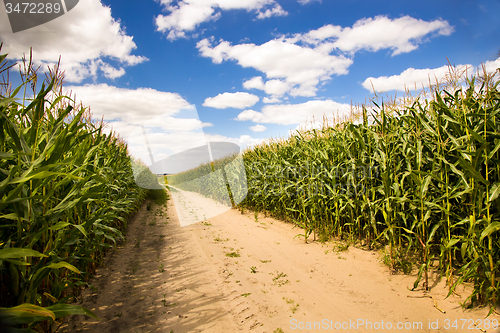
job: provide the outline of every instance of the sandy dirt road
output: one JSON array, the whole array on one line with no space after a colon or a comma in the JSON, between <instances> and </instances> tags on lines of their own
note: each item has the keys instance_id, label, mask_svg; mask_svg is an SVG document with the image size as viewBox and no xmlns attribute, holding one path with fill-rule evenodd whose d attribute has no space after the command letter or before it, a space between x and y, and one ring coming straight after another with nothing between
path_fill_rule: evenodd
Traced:
<instances>
[{"instance_id":1,"label":"sandy dirt road","mask_svg":"<svg viewBox=\"0 0 500 333\"><path fill-rule=\"evenodd\" d=\"M294 237L301 231L286 223L259 215L256 221L253 211L245 214L233 209L203 222L180 227L173 202L169 200L167 212L160 207L153 207L149 212L144 205L130 224L126 243L108 255L93 284L98 291L84 290L83 305L93 311L101 320L97 322L81 317L73 317L60 328L61 332L237 332L242 331L265 332L320 332L326 330L354 332L378 332L383 329L408 332L498 332L490 326L485 330L487 309L462 310L458 302L460 298L454 295L446 299L445 282L432 275L431 290L427 295L421 290L409 291L416 276L391 275L387 267L382 264L378 253L350 247L344 252L334 243L305 243L301 237ZM499 320L499 316L491 315L488 321Z\"/></svg>"}]
</instances>

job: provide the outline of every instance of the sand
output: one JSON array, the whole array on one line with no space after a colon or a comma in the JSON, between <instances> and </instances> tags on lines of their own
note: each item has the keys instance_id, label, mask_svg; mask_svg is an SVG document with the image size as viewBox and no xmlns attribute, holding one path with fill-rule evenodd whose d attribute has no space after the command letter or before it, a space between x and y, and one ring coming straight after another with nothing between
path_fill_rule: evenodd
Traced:
<instances>
[{"instance_id":1,"label":"sand","mask_svg":"<svg viewBox=\"0 0 500 333\"><path fill-rule=\"evenodd\" d=\"M445 280L435 273L430 275L430 292L420 289L410 291L416 275L393 274L381 261L379 253L351 247L343 251L340 243L304 242L300 230L289 224L259 214L256 220L253 212L242 213L235 209L201 222L181 227L174 204L170 199L167 211L154 205L150 211L143 206L129 225L127 241L108 254L93 283L97 290L84 289L82 303L100 318L98 322L82 316L68 318L58 332L237 332L242 331L265 332L315 332L329 330L356 332L372 332L389 329L410 332L481 332L477 327L484 328L488 309L482 308L463 311L458 302L468 293L460 286L458 294L446 298L447 290ZM487 320L499 320L499 315L493 314ZM490 327L483 332L498 332Z\"/></svg>"}]
</instances>

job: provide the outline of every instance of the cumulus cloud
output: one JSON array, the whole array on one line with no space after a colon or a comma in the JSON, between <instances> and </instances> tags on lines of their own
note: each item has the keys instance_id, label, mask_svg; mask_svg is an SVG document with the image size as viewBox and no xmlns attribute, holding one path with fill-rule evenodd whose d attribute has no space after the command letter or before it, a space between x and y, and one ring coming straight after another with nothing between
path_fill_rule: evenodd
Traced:
<instances>
[{"instance_id":1,"label":"cumulus cloud","mask_svg":"<svg viewBox=\"0 0 500 333\"><path fill-rule=\"evenodd\" d=\"M243 87L246 89L255 89L264 90L265 85L261 76L257 76L243 82Z\"/></svg>"},{"instance_id":2,"label":"cumulus cloud","mask_svg":"<svg viewBox=\"0 0 500 333\"><path fill-rule=\"evenodd\" d=\"M252 88L264 90L266 93L277 96L281 96L287 93L293 96L315 96L317 85L329 79L333 75L347 74L347 68L352 64L352 60L342 55L331 55L320 50L301 46L288 42L282 39L275 39L261 45L256 45L251 43L234 45L224 40L214 47L209 39L204 39L196 44L202 56L211 58L214 63L221 63L227 60L234 60L241 66L246 68L251 67L263 72L269 80L264 83L261 76L245 81L244 87L248 89Z\"/></svg>"},{"instance_id":3,"label":"cumulus cloud","mask_svg":"<svg viewBox=\"0 0 500 333\"><path fill-rule=\"evenodd\" d=\"M157 31L168 32L167 39L172 40L186 37L186 32L193 32L201 23L213 20L217 20L221 15L221 11L236 10L244 10L257 13L257 19L262 19L274 16L283 16L288 14L279 4L273 0L240 0L236 1L232 0L184 0L180 1L170 0L159 0L164 7L166 11L171 12L167 15L158 15L155 20Z\"/></svg>"},{"instance_id":4,"label":"cumulus cloud","mask_svg":"<svg viewBox=\"0 0 500 333\"><path fill-rule=\"evenodd\" d=\"M484 63L484 64L486 71L492 73L496 71L498 76L500 73L498 70L500 67L500 57L493 61L488 61Z\"/></svg>"},{"instance_id":5,"label":"cumulus cloud","mask_svg":"<svg viewBox=\"0 0 500 333\"><path fill-rule=\"evenodd\" d=\"M94 84L96 85L70 86L66 88L77 101L81 100L84 106L89 105L94 119L103 119L107 124L106 132L114 131L126 140L129 145L130 152L134 157L139 158L149 165L152 163L149 152L150 148L155 162L177 153L207 144L207 138L203 129L213 124L200 121L195 107L176 93L166 92L148 88L127 89L103 84ZM144 136L143 126L146 132Z\"/></svg>"},{"instance_id":6,"label":"cumulus cloud","mask_svg":"<svg viewBox=\"0 0 500 333\"><path fill-rule=\"evenodd\" d=\"M299 124L305 121L322 120L324 117L337 119L348 115L351 111L351 105L338 103L331 100L314 100L299 104L290 104L268 105L264 106L261 112L253 110L245 110L239 114L235 120L242 121L252 121L256 123L271 123L285 125Z\"/></svg>"},{"instance_id":7,"label":"cumulus cloud","mask_svg":"<svg viewBox=\"0 0 500 333\"><path fill-rule=\"evenodd\" d=\"M442 35L447 36L451 34L454 30L447 21L443 20L426 21L406 16L395 19L391 19L385 16L378 16L374 18L364 18L359 20L351 27L343 27L332 25L327 25L303 35L297 35L292 39L299 40L314 45L321 45L327 49L338 49L345 52L356 52L360 50L366 50L374 52L383 49L389 49L393 50L392 56L400 54L410 52L418 48L418 44L422 43L425 37L430 35L437 36Z\"/></svg>"},{"instance_id":8,"label":"cumulus cloud","mask_svg":"<svg viewBox=\"0 0 500 333\"><path fill-rule=\"evenodd\" d=\"M444 79L449 72L449 67L445 65L438 68L430 69L429 68L421 69L408 68L400 74L391 76L371 77L367 78L362 84L364 88L372 92L374 90L377 92L388 91L393 90L404 91L408 89L419 89L430 86L429 84L433 85ZM468 69L469 73L473 71L473 65L459 65L456 69L463 70Z\"/></svg>"},{"instance_id":9,"label":"cumulus cloud","mask_svg":"<svg viewBox=\"0 0 500 333\"><path fill-rule=\"evenodd\" d=\"M264 97L263 100L264 103L269 104L275 103L279 103L282 101L278 98L274 97L268 98L269 97Z\"/></svg>"},{"instance_id":10,"label":"cumulus cloud","mask_svg":"<svg viewBox=\"0 0 500 333\"><path fill-rule=\"evenodd\" d=\"M298 1L301 5L305 5L309 3L314 2L316 1L321 3L322 0L298 0Z\"/></svg>"},{"instance_id":11,"label":"cumulus cloud","mask_svg":"<svg viewBox=\"0 0 500 333\"><path fill-rule=\"evenodd\" d=\"M220 109L231 108L235 108L242 109L253 106L255 104L259 101L259 97L255 95L243 92L230 93L226 92L213 97L208 98L204 101L203 106L205 106Z\"/></svg>"},{"instance_id":12,"label":"cumulus cloud","mask_svg":"<svg viewBox=\"0 0 500 333\"><path fill-rule=\"evenodd\" d=\"M267 128L265 126L258 124L257 125L249 127L253 132L262 132L266 130Z\"/></svg>"},{"instance_id":13,"label":"cumulus cloud","mask_svg":"<svg viewBox=\"0 0 500 333\"><path fill-rule=\"evenodd\" d=\"M82 100L84 105L90 105L92 114L97 118L103 117L108 121L120 119L132 123L139 123L143 120L161 115L173 116L182 109L195 108L190 104L177 93L165 92L160 91L150 88L142 88L134 89L120 88L104 84L89 84L82 86L67 86L66 89L76 96L76 100Z\"/></svg>"},{"instance_id":14,"label":"cumulus cloud","mask_svg":"<svg viewBox=\"0 0 500 333\"><path fill-rule=\"evenodd\" d=\"M261 76L254 77L242 83L245 89L258 89L275 98L285 95L310 97L315 96L319 86L326 83L334 75L343 75L348 73L348 69L353 62L353 53L363 50L374 52L384 49L390 49L394 55L415 50L427 37L441 35L450 35L454 30L445 20L437 20L428 22L407 16L396 19L391 19L384 16L378 16L374 18L366 18L359 20L351 27L346 27L327 25L303 34L297 34L289 37L283 36L274 39L260 45L245 43L234 45L227 41L222 40L217 43L212 39L203 39L196 44L201 55L211 59L214 63L219 64L225 61L235 61L241 66L247 68L253 68L265 74L265 79Z\"/></svg>"},{"instance_id":15,"label":"cumulus cloud","mask_svg":"<svg viewBox=\"0 0 500 333\"><path fill-rule=\"evenodd\" d=\"M38 65L55 65L61 55L61 69L66 71L66 82L80 82L84 79L101 73L106 77L112 79L125 75L124 67L136 65L148 59L144 57L131 54L137 48L132 37L126 34L120 22L112 17L110 8L105 6L98 0L80 1L75 8L59 18L34 28L13 34L7 25L9 20L0 20L0 42L4 43L3 51L9 54L9 59L19 60L33 47L34 58ZM112 65L112 62L117 63L118 67Z\"/></svg>"},{"instance_id":16,"label":"cumulus cloud","mask_svg":"<svg viewBox=\"0 0 500 333\"><path fill-rule=\"evenodd\" d=\"M149 144L152 149L156 159L194 147L204 144L202 128L212 125L200 121L195 107L189 103L176 93L164 92L149 88L128 89L102 84L95 85L73 86L66 87L75 96L77 101L83 101L83 105L91 105L90 109L95 119L103 117L108 126L107 131L114 131L127 140L132 136L131 147L131 153L149 163L149 155L144 146L140 124L155 129L154 133L148 133ZM165 152L166 147L170 153Z\"/></svg>"},{"instance_id":17,"label":"cumulus cloud","mask_svg":"<svg viewBox=\"0 0 500 333\"><path fill-rule=\"evenodd\" d=\"M248 135L242 135L238 138L233 138L220 135L216 134L206 134L206 137L209 142L231 142L236 144L240 147L240 151L244 151L245 149L250 148L259 144L266 140L264 139L260 139L254 138Z\"/></svg>"}]
</instances>

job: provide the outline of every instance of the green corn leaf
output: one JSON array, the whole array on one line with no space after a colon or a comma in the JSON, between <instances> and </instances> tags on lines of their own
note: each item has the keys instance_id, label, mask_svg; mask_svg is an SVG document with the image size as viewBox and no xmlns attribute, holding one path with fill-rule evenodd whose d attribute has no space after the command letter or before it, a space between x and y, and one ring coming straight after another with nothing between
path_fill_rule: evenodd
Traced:
<instances>
[{"instance_id":1,"label":"green corn leaf","mask_svg":"<svg viewBox=\"0 0 500 333\"><path fill-rule=\"evenodd\" d=\"M81 272L74 266L64 261L63 261L56 263L52 263L48 265L47 265L43 268L57 269L62 268L66 268L78 274L81 274Z\"/></svg>"},{"instance_id":2,"label":"green corn leaf","mask_svg":"<svg viewBox=\"0 0 500 333\"><path fill-rule=\"evenodd\" d=\"M497 231L500 230L500 222L496 221L491 223L485 228L481 234L480 239L480 241L483 241L484 237L488 237Z\"/></svg>"},{"instance_id":3,"label":"green corn leaf","mask_svg":"<svg viewBox=\"0 0 500 333\"><path fill-rule=\"evenodd\" d=\"M491 202L495 200L500 194L500 182L497 182L491 187L490 192L490 197L488 198L488 202Z\"/></svg>"},{"instance_id":4,"label":"green corn leaf","mask_svg":"<svg viewBox=\"0 0 500 333\"><path fill-rule=\"evenodd\" d=\"M0 252L0 259L10 259L26 257L47 257L47 256L41 253L34 250L22 248L7 248L5 249L1 249Z\"/></svg>"},{"instance_id":5,"label":"green corn leaf","mask_svg":"<svg viewBox=\"0 0 500 333\"><path fill-rule=\"evenodd\" d=\"M56 318L54 313L46 308L30 304L25 303L11 308L0 308L0 321L5 324L10 325L16 325L29 324L47 320L55 320Z\"/></svg>"},{"instance_id":6,"label":"green corn leaf","mask_svg":"<svg viewBox=\"0 0 500 333\"><path fill-rule=\"evenodd\" d=\"M25 262L23 262L18 260L8 259L2 259L5 261L10 263L14 265L21 266L29 266L32 264Z\"/></svg>"},{"instance_id":7,"label":"green corn leaf","mask_svg":"<svg viewBox=\"0 0 500 333\"><path fill-rule=\"evenodd\" d=\"M71 315L85 315L92 318L99 320L97 316L94 313L87 309L81 306L76 305L64 304L54 304L54 305L47 307L47 309L53 312L56 318L58 318L65 317Z\"/></svg>"},{"instance_id":8,"label":"green corn leaf","mask_svg":"<svg viewBox=\"0 0 500 333\"><path fill-rule=\"evenodd\" d=\"M60 230L66 228L66 227L71 225L71 223L65 222L60 222L55 225L49 228L49 230L55 231Z\"/></svg>"},{"instance_id":9,"label":"green corn leaf","mask_svg":"<svg viewBox=\"0 0 500 333\"><path fill-rule=\"evenodd\" d=\"M450 249L454 247L460 240L459 238L453 238L451 239L446 243L445 248Z\"/></svg>"},{"instance_id":10,"label":"green corn leaf","mask_svg":"<svg viewBox=\"0 0 500 333\"><path fill-rule=\"evenodd\" d=\"M85 237L88 237L88 235L84 227L84 226L76 224L72 225L79 230Z\"/></svg>"}]
</instances>

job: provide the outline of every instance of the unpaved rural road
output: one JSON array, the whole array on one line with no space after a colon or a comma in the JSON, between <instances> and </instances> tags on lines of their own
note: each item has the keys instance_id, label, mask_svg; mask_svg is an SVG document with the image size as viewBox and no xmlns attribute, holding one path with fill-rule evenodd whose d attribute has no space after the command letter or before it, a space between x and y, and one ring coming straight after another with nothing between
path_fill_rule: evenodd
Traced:
<instances>
[{"instance_id":1,"label":"unpaved rural road","mask_svg":"<svg viewBox=\"0 0 500 333\"><path fill-rule=\"evenodd\" d=\"M174 205L170 199L167 209L155 206L148 211L145 204L129 225L127 241L109 254L93 283L97 290L84 290L83 305L91 310L101 319L97 322L81 316L68 319L58 332L162 332L222 332L226 333L243 331L262 332L318 332L326 329L353 332L373 332L391 328L395 331L416 332L481 332L472 322L479 319L484 320L488 310L462 311L458 303L460 297L453 295L445 300L446 290L445 283L432 274L431 290L427 295L421 290L409 291L416 276L391 275L387 267L380 263L380 254L351 247L345 252L333 243L322 244L313 242L306 245L301 237L294 237L301 232L289 224L259 215L257 222L253 212L242 213L233 209L203 222L180 227ZM500 318L494 314L488 320ZM484 326L484 321L475 321ZM497 332L490 328L486 332ZM460 288L459 293L467 294Z\"/></svg>"}]
</instances>

